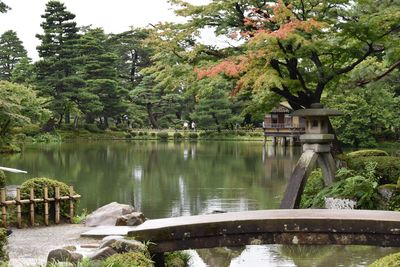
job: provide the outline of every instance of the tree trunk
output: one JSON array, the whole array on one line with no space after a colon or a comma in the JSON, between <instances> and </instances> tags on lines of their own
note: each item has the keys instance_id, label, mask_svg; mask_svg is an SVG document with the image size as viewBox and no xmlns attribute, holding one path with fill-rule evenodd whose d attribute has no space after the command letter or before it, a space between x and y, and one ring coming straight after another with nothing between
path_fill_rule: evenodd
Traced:
<instances>
[{"instance_id":1,"label":"tree trunk","mask_svg":"<svg viewBox=\"0 0 400 267\"><path fill-rule=\"evenodd\" d=\"M149 120L152 126L152 128L159 128L159 126L156 119L155 119L152 109L152 105L149 103L146 104L146 109L148 114Z\"/></svg>"},{"instance_id":2,"label":"tree trunk","mask_svg":"<svg viewBox=\"0 0 400 267\"><path fill-rule=\"evenodd\" d=\"M77 129L78 128L79 118L80 117L76 116L74 118L74 127L73 125L74 129Z\"/></svg>"}]
</instances>

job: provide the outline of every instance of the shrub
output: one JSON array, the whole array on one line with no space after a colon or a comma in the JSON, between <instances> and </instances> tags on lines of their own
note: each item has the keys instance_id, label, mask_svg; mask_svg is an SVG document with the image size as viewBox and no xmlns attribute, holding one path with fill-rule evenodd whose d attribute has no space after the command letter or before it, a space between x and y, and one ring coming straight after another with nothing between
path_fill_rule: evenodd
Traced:
<instances>
[{"instance_id":1,"label":"shrub","mask_svg":"<svg viewBox=\"0 0 400 267\"><path fill-rule=\"evenodd\" d=\"M156 134L155 132L151 132L150 134L153 138L154 136L155 138Z\"/></svg>"},{"instance_id":2,"label":"shrub","mask_svg":"<svg viewBox=\"0 0 400 267\"><path fill-rule=\"evenodd\" d=\"M131 139L132 138L132 134L131 133L127 133L125 136L126 139Z\"/></svg>"},{"instance_id":3,"label":"shrub","mask_svg":"<svg viewBox=\"0 0 400 267\"><path fill-rule=\"evenodd\" d=\"M145 134L141 131L139 131L138 134L139 136L143 136Z\"/></svg>"},{"instance_id":4,"label":"shrub","mask_svg":"<svg viewBox=\"0 0 400 267\"><path fill-rule=\"evenodd\" d=\"M348 167L355 170L355 171L362 172L365 170L365 166L370 162L377 162L376 171L377 176L381 177L379 183L382 184L390 183L392 184L396 184L398 179L400 176L400 158L396 157L388 156L372 156L368 157L350 158L347 161Z\"/></svg>"},{"instance_id":5,"label":"shrub","mask_svg":"<svg viewBox=\"0 0 400 267\"><path fill-rule=\"evenodd\" d=\"M88 131L94 133L100 133L104 132L103 130L99 129L97 125L95 124L87 124L83 127Z\"/></svg>"},{"instance_id":6,"label":"shrub","mask_svg":"<svg viewBox=\"0 0 400 267\"><path fill-rule=\"evenodd\" d=\"M185 252L178 251L176 252L166 253L165 258L165 263L166 267L184 267L188 266L188 263L190 259L190 255L189 254Z\"/></svg>"},{"instance_id":7,"label":"shrub","mask_svg":"<svg viewBox=\"0 0 400 267\"><path fill-rule=\"evenodd\" d=\"M114 126L110 126L109 129L112 131L119 131L118 127Z\"/></svg>"},{"instance_id":8,"label":"shrub","mask_svg":"<svg viewBox=\"0 0 400 267\"><path fill-rule=\"evenodd\" d=\"M391 254L377 260L370 265L368 266L371 267L396 267L400 266L400 252L398 253Z\"/></svg>"},{"instance_id":9,"label":"shrub","mask_svg":"<svg viewBox=\"0 0 400 267\"><path fill-rule=\"evenodd\" d=\"M168 140L169 134L168 136L168 132L158 132L157 135L157 137L161 140L165 141Z\"/></svg>"},{"instance_id":10,"label":"shrub","mask_svg":"<svg viewBox=\"0 0 400 267\"><path fill-rule=\"evenodd\" d=\"M235 132L237 133L236 134L239 136L245 136L246 134L246 132L244 131L239 130Z\"/></svg>"},{"instance_id":11,"label":"shrub","mask_svg":"<svg viewBox=\"0 0 400 267\"><path fill-rule=\"evenodd\" d=\"M175 132L173 136L175 140L176 139L182 139L183 137L181 133L177 132Z\"/></svg>"},{"instance_id":12,"label":"shrub","mask_svg":"<svg viewBox=\"0 0 400 267\"><path fill-rule=\"evenodd\" d=\"M102 266L109 267L131 267L135 266L146 267L151 267L155 265L153 263L145 254L137 252L128 252L130 253L116 254L115 254L107 258L102 265Z\"/></svg>"},{"instance_id":13,"label":"shrub","mask_svg":"<svg viewBox=\"0 0 400 267\"><path fill-rule=\"evenodd\" d=\"M0 171L0 188L2 188L6 186L6 177L5 173L1 170Z\"/></svg>"},{"instance_id":14,"label":"shrub","mask_svg":"<svg viewBox=\"0 0 400 267\"><path fill-rule=\"evenodd\" d=\"M3 263L7 262L9 259L8 254L6 250L7 244L7 233L5 228L0 228L0 262L2 265L0 266L9 266L7 265L3 265Z\"/></svg>"},{"instance_id":15,"label":"shrub","mask_svg":"<svg viewBox=\"0 0 400 267\"><path fill-rule=\"evenodd\" d=\"M389 156L389 155L386 151L375 149L368 149L366 150L360 150L348 153L347 156L351 158L365 157L376 156Z\"/></svg>"},{"instance_id":16,"label":"shrub","mask_svg":"<svg viewBox=\"0 0 400 267\"><path fill-rule=\"evenodd\" d=\"M198 134L196 133L192 133L194 132L190 133L189 134L189 138L192 139L197 139L198 138Z\"/></svg>"},{"instance_id":17,"label":"shrub","mask_svg":"<svg viewBox=\"0 0 400 267\"><path fill-rule=\"evenodd\" d=\"M69 187L64 183L56 180L43 177L38 178L33 178L26 181L21 185L21 198L29 198L30 194L30 188L34 189L35 198L44 198L44 187L47 186L48 188L48 197L51 198L55 196L54 187L59 186L60 188L60 195L63 196L69 195ZM65 217L69 217L69 202L61 202L61 215ZM43 203L38 203L36 206L36 210L38 214L43 214L44 210L44 206Z\"/></svg>"},{"instance_id":18,"label":"shrub","mask_svg":"<svg viewBox=\"0 0 400 267\"><path fill-rule=\"evenodd\" d=\"M60 135L56 134L55 134L46 133L35 136L33 142L36 143L61 143L62 141L62 139Z\"/></svg>"},{"instance_id":19,"label":"shrub","mask_svg":"<svg viewBox=\"0 0 400 267\"><path fill-rule=\"evenodd\" d=\"M22 128L22 132L28 136L34 136L40 133L41 131L40 127L38 126L40 125L33 124L29 124L31 125L27 125Z\"/></svg>"},{"instance_id":20,"label":"shrub","mask_svg":"<svg viewBox=\"0 0 400 267\"><path fill-rule=\"evenodd\" d=\"M310 208L312 205L315 197L320 191L324 189L324 182L322 173L321 169L317 169L312 172L308 178L301 199L300 207L303 208Z\"/></svg>"}]
</instances>

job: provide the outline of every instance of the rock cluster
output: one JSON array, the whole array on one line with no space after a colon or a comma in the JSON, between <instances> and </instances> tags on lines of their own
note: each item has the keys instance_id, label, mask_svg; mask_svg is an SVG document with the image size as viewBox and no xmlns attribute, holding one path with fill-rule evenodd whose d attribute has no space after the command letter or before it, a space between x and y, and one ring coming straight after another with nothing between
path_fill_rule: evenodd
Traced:
<instances>
[{"instance_id":1,"label":"rock cluster","mask_svg":"<svg viewBox=\"0 0 400 267\"><path fill-rule=\"evenodd\" d=\"M101 261L117 253L136 252L141 252L145 253L147 250L146 246L142 243L136 240L126 239L122 236L108 236L102 239L100 244L95 251L88 256L88 257L94 265L97 261ZM80 254L72 251L67 248L63 248L61 249L57 249L50 252L47 259L47 264L53 263L57 263L57 266L68 266L68 263L76 264L84 257Z\"/></svg>"},{"instance_id":2,"label":"rock cluster","mask_svg":"<svg viewBox=\"0 0 400 267\"><path fill-rule=\"evenodd\" d=\"M99 226L136 226L143 223L146 219L142 213L135 211L134 207L130 205L117 203L118 202L113 202L98 209L92 213L87 217L85 221L85 225L90 227Z\"/></svg>"}]
</instances>

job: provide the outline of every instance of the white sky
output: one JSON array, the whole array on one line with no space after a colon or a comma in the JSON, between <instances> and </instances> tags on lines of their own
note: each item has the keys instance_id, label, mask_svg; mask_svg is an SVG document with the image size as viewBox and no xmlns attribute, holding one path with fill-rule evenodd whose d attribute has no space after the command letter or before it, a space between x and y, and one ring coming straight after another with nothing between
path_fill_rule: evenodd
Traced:
<instances>
[{"instance_id":1,"label":"white sky","mask_svg":"<svg viewBox=\"0 0 400 267\"><path fill-rule=\"evenodd\" d=\"M150 22L154 24L158 22L171 21L178 22L183 20L175 16L171 7L166 0L60 0L66 5L67 9L76 15L75 20L79 26L84 26L91 25L94 27L101 27L108 33L119 33L128 30L130 26L141 27L147 26ZM41 33L40 23L43 21L41 17L44 12L47 0L4 0L5 3L13 9L4 14L0 14L0 34L10 29L17 32L18 36L23 42L25 47L28 51L29 56L34 60L38 59L36 48L40 41L34 36L38 33ZM189 0L194 4L203 4L209 2L209 0Z\"/></svg>"}]
</instances>

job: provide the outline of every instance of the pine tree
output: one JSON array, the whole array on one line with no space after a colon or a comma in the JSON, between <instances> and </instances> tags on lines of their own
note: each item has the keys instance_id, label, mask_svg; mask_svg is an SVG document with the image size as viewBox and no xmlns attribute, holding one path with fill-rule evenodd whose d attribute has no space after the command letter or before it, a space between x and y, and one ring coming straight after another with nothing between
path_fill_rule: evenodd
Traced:
<instances>
[{"instance_id":1,"label":"pine tree","mask_svg":"<svg viewBox=\"0 0 400 267\"><path fill-rule=\"evenodd\" d=\"M27 52L24 47L21 41L18 37L16 31L10 30L3 33L0 37L0 79L9 81L11 78L12 72L20 60L27 57Z\"/></svg>"},{"instance_id":2,"label":"pine tree","mask_svg":"<svg viewBox=\"0 0 400 267\"><path fill-rule=\"evenodd\" d=\"M34 82L35 79L34 66L31 62L30 58L26 57L22 58L21 59L17 65L16 65L11 74L11 81L15 83L21 84L30 85Z\"/></svg>"},{"instance_id":3,"label":"pine tree","mask_svg":"<svg viewBox=\"0 0 400 267\"><path fill-rule=\"evenodd\" d=\"M70 112L72 105L73 98L76 97L74 90L78 87L82 85L82 81L76 77L77 61L79 59L76 48L79 40L78 29L74 21L75 15L68 11L63 3L56 1L49 1L46 5L45 14L41 16L44 20L41 24L44 33L35 35L41 40L41 44L37 48L41 60L36 63L36 67L38 87L40 88L42 95L53 97L52 106L52 110L59 115L60 123L65 115L65 123L70 123Z\"/></svg>"},{"instance_id":4,"label":"pine tree","mask_svg":"<svg viewBox=\"0 0 400 267\"><path fill-rule=\"evenodd\" d=\"M95 105L91 103L93 109L87 112L87 122L93 122L96 115L100 115L103 128L108 128L108 118L114 118L115 120L124 115L128 107L127 102L128 91L121 87L118 82L116 67L117 57L112 51L108 44L108 37L101 28L90 29L82 36L80 48L84 64L81 73L82 77L86 82L86 86L83 90L87 96L90 95L95 98Z\"/></svg>"}]
</instances>

